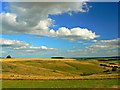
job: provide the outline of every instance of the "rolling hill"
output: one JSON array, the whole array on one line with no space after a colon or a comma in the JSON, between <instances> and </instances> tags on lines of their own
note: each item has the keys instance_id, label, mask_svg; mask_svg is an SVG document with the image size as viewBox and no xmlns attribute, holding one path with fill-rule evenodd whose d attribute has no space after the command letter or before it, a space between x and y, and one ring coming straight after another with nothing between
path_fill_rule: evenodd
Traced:
<instances>
[{"instance_id":1,"label":"rolling hill","mask_svg":"<svg viewBox=\"0 0 120 90\"><path fill-rule=\"evenodd\" d=\"M39 79L37 80L42 79L87 79L110 78L117 78L117 73L113 73L109 74L103 73L103 68L98 64L102 63L95 59L91 60L84 60L66 59L54 59L46 58L48 59L39 58L29 59L31 58L24 59L26 58L21 58L17 59L13 58L14 59L2 59L2 78L5 79Z\"/></svg>"}]
</instances>

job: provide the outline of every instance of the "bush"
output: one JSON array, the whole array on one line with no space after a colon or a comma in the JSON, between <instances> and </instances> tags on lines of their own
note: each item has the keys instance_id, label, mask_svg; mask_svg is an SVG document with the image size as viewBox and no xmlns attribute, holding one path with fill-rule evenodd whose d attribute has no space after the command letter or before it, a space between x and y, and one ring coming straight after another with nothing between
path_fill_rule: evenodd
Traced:
<instances>
[{"instance_id":1,"label":"bush","mask_svg":"<svg viewBox=\"0 0 120 90\"><path fill-rule=\"evenodd\" d=\"M92 73L84 73L79 75L81 75L82 76L86 76L94 74Z\"/></svg>"}]
</instances>

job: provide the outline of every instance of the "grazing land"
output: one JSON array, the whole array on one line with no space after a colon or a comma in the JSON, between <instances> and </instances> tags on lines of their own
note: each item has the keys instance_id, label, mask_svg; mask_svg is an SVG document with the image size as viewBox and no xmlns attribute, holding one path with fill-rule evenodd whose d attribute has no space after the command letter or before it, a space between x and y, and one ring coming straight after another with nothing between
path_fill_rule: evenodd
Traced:
<instances>
[{"instance_id":1,"label":"grazing land","mask_svg":"<svg viewBox=\"0 0 120 90\"><path fill-rule=\"evenodd\" d=\"M101 63L104 64L112 63L119 64L117 59L115 60L110 60L106 61L103 60L101 61L97 59L80 60L72 59L59 59L41 58L31 58L33 59L27 58L13 58L9 59L1 59L2 67L2 73L1 77L3 80L3 88L13 88L17 87L22 88L26 87L27 88L60 88L58 87L63 88L87 88L105 87L111 87L115 88L119 86L118 83L119 74L118 76L119 69L113 72L110 66L106 68L109 69L109 72L103 72L105 68L105 67L100 66ZM39 84L36 84L37 83Z\"/></svg>"},{"instance_id":2,"label":"grazing land","mask_svg":"<svg viewBox=\"0 0 120 90\"><path fill-rule=\"evenodd\" d=\"M3 88L102 88L100 87L105 88L118 88L118 79L105 79L103 80L36 80L38 81L34 80L3 80Z\"/></svg>"}]
</instances>

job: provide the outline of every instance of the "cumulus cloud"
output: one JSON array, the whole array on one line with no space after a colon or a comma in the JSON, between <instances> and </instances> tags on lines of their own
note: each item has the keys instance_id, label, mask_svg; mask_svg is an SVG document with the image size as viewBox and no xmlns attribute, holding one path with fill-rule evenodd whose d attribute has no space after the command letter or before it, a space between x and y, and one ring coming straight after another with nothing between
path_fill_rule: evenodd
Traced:
<instances>
[{"instance_id":1,"label":"cumulus cloud","mask_svg":"<svg viewBox=\"0 0 120 90\"><path fill-rule=\"evenodd\" d=\"M49 32L50 36L56 37L64 39L71 41L84 40L89 40L99 37L99 35L96 35L95 32L91 32L93 31L86 29L88 28L78 28L80 27L70 29L63 27L59 28L56 32L55 30L50 30Z\"/></svg>"},{"instance_id":2,"label":"cumulus cloud","mask_svg":"<svg viewBox=\"0 0 120 90\"><path fill-rule=\"evenodd\" d=\"M54 21L50 18L49 18L45 20L41 20L37 25L33 27L31 32L28 33L33 34L37 34L42 36L46 36L50 33L48 33L49 29L49 25L50 27L53 22Z\"/></svg>"},{"instance_id":3,"label":"cumulus cloud","mask_svg":"<svg viewBox=\"0 0 120 90\"><path fill-rule=\"evenodd\" d=\"M52 21L49 17L50 13L52 15L56 15L61 14L67 12L81 12L82 8L81 9L82 4L81 2L79 3L59 3L51 2L53 3L47 2L20 2L18 3L10 3L10 7L11 13L1 13L3 26L3 33L2 31L3 35L5 33L10 34L19 33L17 34L21 33L19 34L27 33L27 34L35 32L33 33L41 35L47 34L46 33L47 32L49 27L52 23ZM40 33L44 31L45 33Z\"/></svg>"},{"instance_id":4,"label":"cumulus cloud","mask_svg":"<svg viewBox=\"0 0 120 90\"><path fill-rule=\"evenodd\" d=\"M17 17L18 18L16 14L10 13L2 13L1 12L0 17L2 17L0 20L2 21L2 34L17 34L23 32L23 35L26 31L26 29L31 29L27 27L27 22L23 21L17 21ZM2 19L3 20L1 20L1 19Z\"/></svg>"},{"instance_id":5,"label":"cumulus cloud","mask_svg":"<svg viewBox=\"0 0 120 90\"><path fill-rule=\"evenodd\" d=\"M65 27L61 27L56 31L52 29L49 27L53 25L55 21L50 18L49 19L49 15L57 15L65 13L72 15L72 12L77 12L75 13L81 12L85 12L89 11L89 7L88 7L87 3L79 2L70 3L66 2L46 2L21 2L17 3L17 2L12 3L11 1L10 6L10 8L11 12L5 13L1 13L0 15L2 18L2 33L5 34L33 34L43 36L47 36L60 38L65 39L70 41L83 40L88 40L93 39L99 37L99 36L95 34L96 33L92 32L93 31L86 28L83 28L77 27L69 29Z\"/></svg>"}]
</instances>

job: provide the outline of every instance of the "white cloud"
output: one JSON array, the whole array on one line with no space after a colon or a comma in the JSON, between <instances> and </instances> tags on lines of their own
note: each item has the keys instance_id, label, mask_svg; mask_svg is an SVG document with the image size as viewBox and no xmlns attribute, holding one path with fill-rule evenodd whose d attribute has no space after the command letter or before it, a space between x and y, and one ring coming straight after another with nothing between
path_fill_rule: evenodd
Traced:
<instances>
[{"instance_id":1,"label":"white cloud","mask_svg":"<svg viewBox=\"0 0 120 90\"><path fill-rule=\"evenodd\" d=\"M22 32L25 33L27 29L31 29L27 27L27 22L23 21L18 21L17 18L18 18L16 14L10 13L1 13L0 16L1 18L2 16L1 20L2 18L1 22L2 20L2 34L17 34ZM23 28L24 28L24 29L23 30Z\"/></svg>"},{"instance_id":2,"label":"white cloud","mask_svg":"<svg viewBox=\"0 0 120 90\"><path fill-rule=\"evenodd\" d=\"M49 48L45 46L40 46L38 47L32 46L28 47L27 49L39 50L48 51L57 50L57 48Z\"/></svg>"},{"instance_id":3,"label":"white cloud","mask_svg":"<svg viewBox=\"0 0 120 90\"><path fill-rule=\"evenodd\" d=\"M120 38L116 39L108 40L99 40L91 45L88 46L88 45L83 48L76 48L67 50L63 50L62 48L62 50L55 48L50 48L44 45L40 46L34 46L29 44L29 43L21 41L15 40L10 40L1 38L0 41L0 46L2 46L2 52L0 52L0 53L5 54L5 56L8 54L12 54L10 55L15 56L23 54L21 55L25 57L27 57L27 55L30 55L32 57L37 57L39 56L40 57L44 56L45 58L46 55L50 57L51 56L55 55L56 56L63 56L68 57L66 56L71 57L80 56L78 57L83 56L114 56L118 55L118 48L120 48ZM37 56L35 55L39 55ZM20 56L18 56L20 57L22 56Z\"/></svg>"},{"instance_id":4,"label":"white cloud","mask_svg":"<svg viewBox=\"0 0 120 90\"><path fill-rule=\"evenodd\" d=\"M91 32L93 31L86 29L88 28L78 28L80 27L70 29L63 27L59 28L56 32L55 30L50 30L49 33L50 36L56 37L64 39L71 41L84 40L89 40L99 37L99 35L96 35L95 32Z\"/></svg>"},{"instance_id":5,"label":"white cloud","mask_svg":"<svg viewBox=\"0 0 120 90\"><path fill-rule=\"evenodd\" d=\"M106 40L101 40L95 43L96 44L91 47L96 47L97 46L98 47L109 48L113 49L111 48L119 48L120 42L120 38L116 38L118 39Z\"/></svg>"},{"instance_id":6,"label":"white cloud","mask_svg":"<svg viewBox=\"0 0 120 90\"><path fill-rule=\"evenodd\" d=\"M92 42L97 42L97 40L92 40Z\"/></svg>"},{"instance_id":7,"label":"white cloud","mask_svg":"<svg viewBox=\"0 0 120 90\"><path fill-rule=\"evenodd\" d=\"M7 47L9 50L15 50L19 52L24 52L25 51L29 52L34 51L35 52L48 51L54 51L58 49L56 48L49 48L46 46L36 46L38 47L28 44L30 43L27 43L22 41L16 40L11 40L0 38L0 46L2 46L3 51L6 50Z\"/></svg>"},{"instance_id":8,"label":"white cloud","mask_svg":"<svg viewBox=\"0 0 120 90\"><path fill-rule=\"evenodd\" d=\"M29 33L32 34L37 34L42 36L46 36L48 34L49 28L52 24L53 22L54 21L50 18L49 18L45 20L41 20L35 27L33 27L31 32Z\"/></svg>"},{"instance_id":9,"label":"white cloud","mask_svg":"<svg viewBox=\"0 0 120 90\"><path fill-rule=\"evenodd\" d=\"M65 39L70 41L83 40L88 40L93 39L99 37L95 33L90 30L89 30L86 28L74 27L76 28L69 29L65 27L61 27L56 31L52 29L50 30L49 26L53 25L54 22L55 21L50 18L49 19L49 15L56 15L65 13L72 14L72 12L77 12L75 13L81 12L85 12L89 10L89 8L87 5L87 3L79 2L70 3L68 2L34 2L20 2L18 3L16 2L12 3L11 1L10 6L11 13L1 13L0 16L2 16L2 33L5 34L33 34L43 36L47 36L60 38ZM84 10L83 8L84 5Z\"/></svg>"},{"instance_id":10,"label":"white cloud","mask_svg":"<svg viewBox=\"0 0 120 90\"><path fill-rule=\"evenodd\" d=\"M48 27L51 25L52 19L48 18L47 20L42 20L38 23L39 24L35 26L34 29L40 29L45 30L48 29L46 30L50 29Z\"/></svg>"},{"instance_id":11,"label":"white cloud","mask_svg":"<svg viewBox=\"0 0 120 90\"><path fill-rule=\"evenodd\" d=\"M106 40L101 40L94 43L92 45L88 46L83 49L72 50L68 50L67 53L70 57L70 55L73 56L117 56L118 54L118 48L120 48L119 44L120 46L120 38L116 38L118 39Z\"/></svg>"},{"instance_id":12,"label":"white cloud","mask_svg":"<svg viewBox=\"0 0 120 90\"><path fill-rule=\"evenodd\" d=\"M11 25L17 24L16 21L16 17L18 17L14 14L7 13L3 13L1 14L2 16L3 21L4 21L10 24Z\"/></svg>"},{"instance_id":13,"label":"white cloud","mask_svg":"<svg viewBox=\"0 0 120 90\"><path fill-rule=\"evenodd\" d=\"M10 40L2 38L0 38L0 45L3 47L11 46L9 47L13 46L16 47L29 46L29 44L25 42L16 40Z\"/></svg>"}]
</instances>

